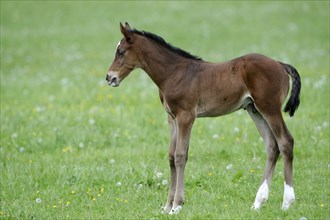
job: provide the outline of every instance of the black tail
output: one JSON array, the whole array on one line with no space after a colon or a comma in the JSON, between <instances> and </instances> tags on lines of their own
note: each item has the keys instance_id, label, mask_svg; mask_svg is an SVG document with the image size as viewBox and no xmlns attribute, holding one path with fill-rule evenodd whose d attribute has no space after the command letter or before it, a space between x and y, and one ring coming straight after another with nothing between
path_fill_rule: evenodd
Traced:
<instances>
[{"instance_id":1,"label":"black tail","mask_svg":"<svg viewBox=\"0 0 330 220\"><path fill-rule=\"evenodd\" d=\"M289 112L290 117L292 117L294 114L300 103L300 97L301 86L301 82L299 74L295 68L288 64L281 63L284 67L288 74L291 76L292 80L292 87L290 97L284 109L284 112Z\"/></svg>"}]
</instances>

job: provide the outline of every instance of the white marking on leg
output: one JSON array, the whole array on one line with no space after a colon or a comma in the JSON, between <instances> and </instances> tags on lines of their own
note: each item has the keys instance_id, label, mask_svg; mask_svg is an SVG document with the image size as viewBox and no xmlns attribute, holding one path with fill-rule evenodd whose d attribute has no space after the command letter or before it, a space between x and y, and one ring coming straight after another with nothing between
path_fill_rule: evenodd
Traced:
<instances>
[{"instance_id":1,"label":"white marking on leg","mask_svg":"<svg viewBox=\"0 0 330 220\"><path fill-rule=\"evenodd\" d=\"M265 180L259 188L258 192L257 192L255 200L253 206L250 208L257 210L261 208L262 203L267 201L268 200L269 188L267 182L267 180Z\"/></svg>"},{"instance_id":2,"label":"white marking on leg","mask_svg":"<svg viewBox=\"0 0 330 220\"><path fill-rule=\"evenodd\" d=\"M182 208L182 206L178 205L180 206L175 207L177 208L172 208L170 212L168 213L171 215L176 214L180 213L179 212Z\"/></svg>"},{"instance_id":3,"label":"white marking on leg","mask_svg":"<svg viewBox=\"0 0 330 220\"><path fill-rule=\"evenodd\" d=\"M282 208L284 210L288 210L291 205L294 201L295 200L295 196L293 187L286 184L286 182L284 182L284 192Z\"/></svg>"}]
</instances>

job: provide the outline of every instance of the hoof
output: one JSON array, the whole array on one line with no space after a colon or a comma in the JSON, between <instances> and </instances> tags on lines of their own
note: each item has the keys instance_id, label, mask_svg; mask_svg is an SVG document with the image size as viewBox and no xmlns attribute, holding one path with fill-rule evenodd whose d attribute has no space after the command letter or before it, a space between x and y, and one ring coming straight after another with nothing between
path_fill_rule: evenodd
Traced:
<instances>
[{"instance_id":1,"label":"hoof","mask_svg":"<svg viewBox=\"0 0 330 220\"><path fill-rule=\"evenodd\" d=\"M170 213L172 209L172 205L165 205L162 209L162 214L169 214Z\"/></svg>"},{"instance_id":2,"label":"hoof","mask_svg":"<svg viewBox=\"0 0 330 220\"><path fill-rule=\"evenodd\" d=\"M285 211L289 209L291 205L294 201L294 198L293 200L287 201L283 201L282 208L283 211Z\"/></svg>"},{"instance_id":3,"label":"hoof","mask_svg":"<svg viewBox=\"0 0 330 220\"><path fill-rule=\"evenodd\" d=\"M255 201L251 208L251 210L256 210L256 211L260 210L261 206L262 206L262 202L257 202Z\"/></svg>"},{"instance_id":4,"label":"hoof","mask_svg":"<svg viewBox=\"0 0 330 220\"><path fill-rule=\"evenodd\" d=\"M179 213L182 208L182 206L178 205L180 206L175 207L177 208L172 208L170 212L169 213L170 215L177 214Z\"/></svg>"}]
</instances>

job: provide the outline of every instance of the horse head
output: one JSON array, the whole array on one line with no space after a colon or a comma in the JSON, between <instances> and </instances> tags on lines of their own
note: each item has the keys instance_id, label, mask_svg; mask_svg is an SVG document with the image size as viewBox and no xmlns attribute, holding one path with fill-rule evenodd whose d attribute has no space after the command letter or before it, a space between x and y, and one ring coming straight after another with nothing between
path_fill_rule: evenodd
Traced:
<instances>
[{"instance_id":1,"label":"horse head","mask_svg":"<svg viewBox=\"0 0 330 220\"><path fill-rule=\"evenodd\" d=\"M124 37L120 40L117 46L114 60L110 66L108 72L106 76L106 80L107 80L109 85L115 87L119 86L122 80L128 76L132 70L134 70L139 64L138 57L134 50L133 45L136 36L134 34L128 23L126 22L124 27L120 22L120 30Z\"/></svg>"}]
</instances>

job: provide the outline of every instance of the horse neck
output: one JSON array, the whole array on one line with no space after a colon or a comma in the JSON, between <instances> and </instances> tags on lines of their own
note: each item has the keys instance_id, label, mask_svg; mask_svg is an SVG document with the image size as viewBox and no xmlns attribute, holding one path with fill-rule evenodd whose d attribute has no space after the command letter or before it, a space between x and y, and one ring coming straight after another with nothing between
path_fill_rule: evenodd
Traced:
<instances>
[{"instance_id":1,"label":"horse neck","mask_svg":"<svg viewBox=\"0 0 330 220\"><path fill-rule=\"evenodd\" d=\"M173 70L173 66L179 64L188 65L189 60L162 46L152 41L147 39L143 39L143 41L138 45L143 45L143 47L139 49L140 51L141 67L150 77L153 81L158 87L160 89L162 89L167 79L170 79L172 74L184 74L184 71L176 72L171 71L170 68Z\"/></svg>"}]
</instances>

